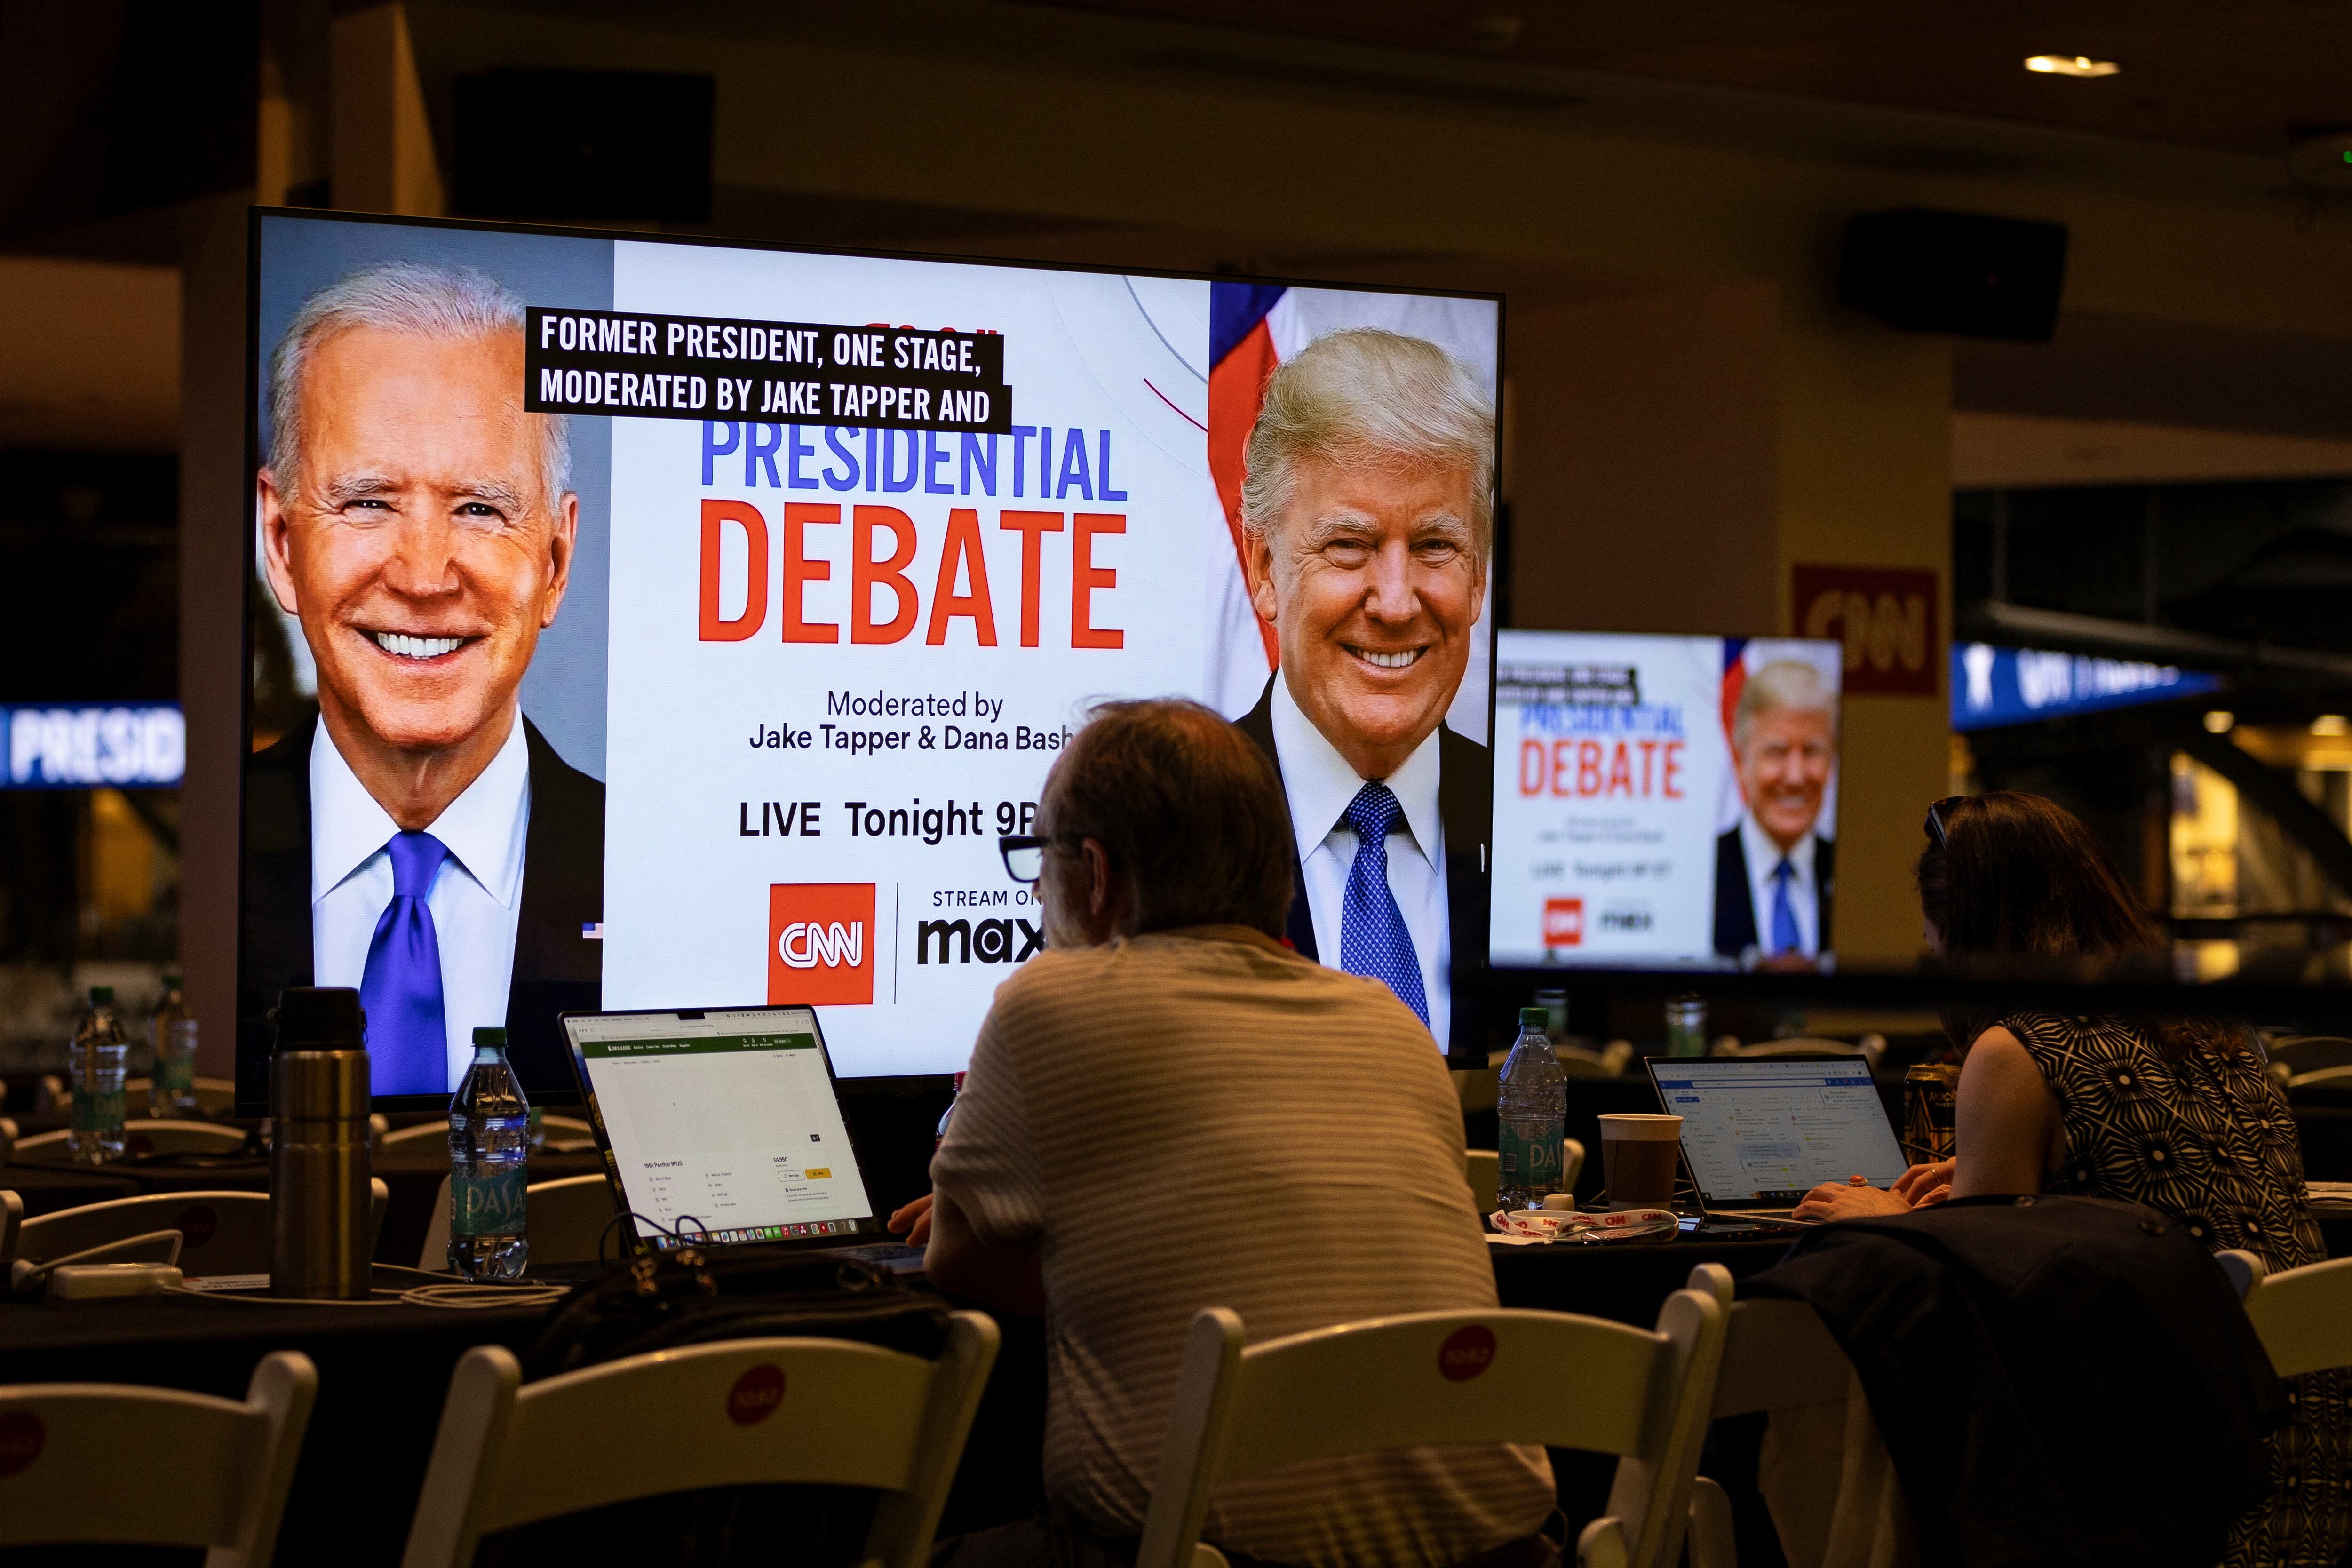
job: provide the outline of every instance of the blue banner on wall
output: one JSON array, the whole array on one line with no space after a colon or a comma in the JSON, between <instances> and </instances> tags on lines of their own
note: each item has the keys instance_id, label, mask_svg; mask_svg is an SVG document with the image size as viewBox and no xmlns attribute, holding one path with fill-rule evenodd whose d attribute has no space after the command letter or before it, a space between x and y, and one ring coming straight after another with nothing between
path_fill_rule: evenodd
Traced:
<instances>
[{"instance_id":1,"label":"blue banner on wall","mask_svg":"<svg viewBox=\"0 0 2352 1568\"><path fill-rule=\"evenodd\" d=\"M1957 731L1972 731L2179 699L2219 690L2222 683L2218 676L2149 663L1978 643L1959 643L1951 647L1952 726Z\"/></svg>"},{"instance_id":2,"label":"blue banner on wall","mask_svg":"<svg viewBox=\"0 0 2352 1568\"><path fill-rule=\"evenodd\" d=\"M128 705L0 705L0 788L177 787L184 772L185 735L182 709L175 703Z\"/></svg>"}]
</instances>

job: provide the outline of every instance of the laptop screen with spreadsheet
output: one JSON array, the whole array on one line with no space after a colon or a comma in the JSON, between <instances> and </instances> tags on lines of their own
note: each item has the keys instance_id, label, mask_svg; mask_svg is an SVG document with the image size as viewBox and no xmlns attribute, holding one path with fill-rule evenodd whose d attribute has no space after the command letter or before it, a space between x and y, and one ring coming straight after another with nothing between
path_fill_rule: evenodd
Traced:
<instances>
[{"instance_id":1,"label":"laptop screen with spreadsheet","mask_svg":"<svg viewBox=\"0 0 2352 1568\"><path fill-rule=\"evenodd\" d=\"M1750 1202L1793 1203L1816 1185L1861 1173L1874 1186L1887 1187L1908 1168L1866 1061L1857 1058L1822 1060L1772 1058L1651 1058L1647 1064L1666 1113L1682 1116L1681 1142L1695 1184L1707 1204Z\"/></svg>"},{"instance_id":2,"label":"laptop screen with spreadsheet","mask_svg":"<svg viewBox=\"0 0 2352 1568\"><path fill-rule=\"evenodd\" d=\"M680 1244L665 1231L717 1243L824 1241L835 1245L879 1234L873 1205L844 1119L815 1013L810 1008L776 1007L566 1016L563 1023L622 1208L663 1228L632 1226L646 1240L664 1248Z\"/></svg>"}]
</instances>

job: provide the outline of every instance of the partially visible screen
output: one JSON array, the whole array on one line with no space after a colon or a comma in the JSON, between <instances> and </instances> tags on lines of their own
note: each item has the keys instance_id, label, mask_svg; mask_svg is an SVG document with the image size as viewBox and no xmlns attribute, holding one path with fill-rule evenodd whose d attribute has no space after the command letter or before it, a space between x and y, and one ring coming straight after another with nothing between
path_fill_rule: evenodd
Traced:
<instances>
[{"instance_id":1,"label":"partially visible screen","mask_svg":"<svg viewBox=\"0 0 2352 1568\"><path fill-rule=\"evenodd\" d=\"M558 1015L618 1008L814 1005L844 1076L946 1073L962 1067L995 986L1044 946L1040 908L1000 861L997 836L1032 830L1043 778L1091 704L1106 698L1185 695L1234 719L1278 761L1304 857L1292 940L1331 963L1356 837L1339 819L1363 782L1395 772L1402 826L1387 839L1399 926L1375 945L1442 1047L1484 1050L1476 1013L1486 928L1491 621L1486 610L1499 300L861 256L450 225L260 214L255 237L251 753L246 764L239 984L240 1099L266 1100L267 1011L289 983L361 988L379 1100L431 1104L463 1074L475 1026L502 1024L526 1089L545 1100L572 1093ZM1297 428L1439 431L1450 457L1412 468L1350 447L1297 483L1259 487L1277 540L1292 517L1451 519L1460 547L1429 572L1412 625L1371 626L1292 552L1255 570L1242 485L1271 384L1303 387ZM1412 386L1411 421L1373 406L1400 374Z\"/></svg>"},{"instance_id":2,"label":"partially visible screen","mask_svg":"<svg viewBox=\"0 0 2352 1568\"><path fill-rule=\"evenodd\" d=\"M874 1213L837 1101L813 1012L803 1010L711 1013L706 1016L633 1015L572 1020L569 1025L625 1194L626 1209L671 1232L697 1233L720 1243L772 1241L855 1233ZM677 1246L677 1237L656 1233L656 1246Z\"/></svg>"},{"instance_id":3,"label":"partially visible screen","mask_svg":"<svg viewBox=\"0 0 2352 1568\"><path fill-rule=\"evenodd\" d=\"M1496 868L1488 955L1496 965L1821 969L1834 951L1839 708L1843 645L1832 641L1513 631L1499 634L1496 679Z\"/></svg>"},{"instance_id":4,"label":"partially visible screen","mask_svg":"<svg viewBox=\"0 0 2352 1568\"><path fill-rule=\"evenodd\" d=\"M1681 1143L1698 1191L1709 1202L1738 1200L1795 1201L1822 1183L1843 1182L1858 1172L1878 1187L1889 1186L1907 1167L1866 1063L1857 1057L1849 1062L1757 1059L1653 1060L1650 1068L1667 1113L1682 1116Z\"/></svg>"}]
</instances>

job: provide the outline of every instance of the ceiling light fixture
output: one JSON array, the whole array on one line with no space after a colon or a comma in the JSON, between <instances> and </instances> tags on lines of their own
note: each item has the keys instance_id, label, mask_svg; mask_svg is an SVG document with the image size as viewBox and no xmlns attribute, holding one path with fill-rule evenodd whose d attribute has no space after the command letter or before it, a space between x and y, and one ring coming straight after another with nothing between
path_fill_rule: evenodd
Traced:
<instances>
[{"instance_id":1,"label":"ceiling light fixture","mask_svg":"<svg viewBox=\"0 0 2352 1568\"><path fill-rule=\"evenodd\" d=\"M2080 78L2100 78L2118 74L2121 68L2116 61L2095 59L2083 56L2037 55L2024 59L2024 68L2032 72Z\"/></svg>"},{"instance_id":2,"label":"ceiling light fixture","mask_svg":"<svg viewBox=\"0 0 2352 1568\"><path fill-rule=\"evenodd\" d=\"M2235 725L2235 715L2228 710L2211 710L2203 715L2203 724L2208 732L2215 734L2227 734Z\"/></svg>"}]
</instances>

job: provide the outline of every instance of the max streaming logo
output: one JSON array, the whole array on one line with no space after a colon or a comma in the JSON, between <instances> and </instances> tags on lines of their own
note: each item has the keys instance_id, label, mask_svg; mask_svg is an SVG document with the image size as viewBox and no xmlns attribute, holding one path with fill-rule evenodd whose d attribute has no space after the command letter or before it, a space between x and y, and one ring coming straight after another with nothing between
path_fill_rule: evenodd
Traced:
<instances>
[{"instance_id":1,"label":"max streaming logo","mask_svg":"<svg viewBox=\"0 0 2352 1568\"><path fill-rule=\"evenodd\" d=\"M874 998L874 884L772 884L768 931L768 1000L771 1005L870 1005Z\"/></svg>"}]
</instances>

